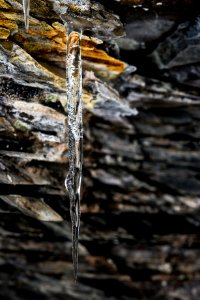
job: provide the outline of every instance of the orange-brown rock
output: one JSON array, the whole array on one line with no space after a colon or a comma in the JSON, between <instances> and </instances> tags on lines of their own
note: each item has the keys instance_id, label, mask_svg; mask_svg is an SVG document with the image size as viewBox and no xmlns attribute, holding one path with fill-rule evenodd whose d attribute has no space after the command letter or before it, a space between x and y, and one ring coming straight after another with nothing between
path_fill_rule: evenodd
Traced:
<instances>
[{"instance_id":1,"label":"orange-brown rock","mask_svg":"<svg viewBox=\"0 0 200 300\"><path fill-rule=\"evenodd\" d=\"M65 69L66 41L66 31L64 25L57 21L51 23L51 25L44 21L41 21L30 16L30 25L28 34L25 32L23 15L18 13L7 11L0 11L0 27L0 35L0 39L8 39L12 34L12 39L24 49L28 53L32 55L37 59L49 62L56 67L60 67L61 69ZM90 38L86 36L83 36L81 46L83 62L83 67L88 70L92 70L101 77L108 79L115 77L123 71L126 67L125 63L112 57L103 50L98 48L99 44L103 44L103 42L96 38Z\"/></svg>"}]
</instances>

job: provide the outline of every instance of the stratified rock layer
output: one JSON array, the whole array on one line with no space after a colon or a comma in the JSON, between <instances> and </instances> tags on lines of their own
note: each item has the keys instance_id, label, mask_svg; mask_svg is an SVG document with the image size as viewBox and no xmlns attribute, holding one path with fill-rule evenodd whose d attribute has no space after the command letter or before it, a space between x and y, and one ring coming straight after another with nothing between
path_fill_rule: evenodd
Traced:
<instances>
[{"instance_id":1,"label":"stratified rock layer","mask_svg":"<svg viewBox=\"0 0 200 300\"><path fill-rule=\"evenodd\" d=\"M70 299L126 299L181 300L200 299L199 281L200 273L199 255L200 205L200 148L199 144L200 102L197 71L192 79L188 70L198 67L198 57L191 49L197 52L199 40L197 35L198 21L194 17L193 7L198 15L198 6L195 1L173 1L173 5L168 2L142 1L111 1L115 13L119 13L122 6L121 20L129 20L126 27L128 38L110 42L84 37L82 47L84 73L83 80L84 122L84 160L81 217L79 277L78 284L74 284L71 254L71 226L69 212L69 203L63 182L68 168L66 138L66 104L64 70L65 44L64 28L59 18L52 9L51 1L38 1L32 4L29 33L25 34L20 1L0 1L0 34L1 38L0 55L0 247L0 298L12 300L40 299L47 300ZM136 75L130 67L122 73L127 64L111 57L111 53L116 53L116 42L119 46L124 61L136 60L139 71ZM140 18L142 12L152 14L152 19ZM163 24L154 27L155 17L159 20L162 16ZM148 24L152 24L151 30L147 31ZM49 13L44 17L47 8Z\"/></svg>"}]
</instances>

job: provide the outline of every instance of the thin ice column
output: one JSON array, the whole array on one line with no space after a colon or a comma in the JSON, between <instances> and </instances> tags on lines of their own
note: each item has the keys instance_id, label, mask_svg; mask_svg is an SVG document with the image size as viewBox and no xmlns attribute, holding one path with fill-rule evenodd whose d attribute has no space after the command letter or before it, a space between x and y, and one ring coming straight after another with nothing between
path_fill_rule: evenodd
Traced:
<instances>
[{"instance_id":1,"label":"thin ice column","mask_svg":"<svg viewBox=\"0 0 200 300\"><path fill-rule=\"evenodd\" d=\"M80 34L76 32L71 32L68 37L67 49L66 68L66 76L67 98L67 111L68 133L68 142L69 164L69 171L65 183L66 187L68 191L70 203L70 210L72 225L72 253L74 269L74 273L75 279L77 279L78 265L78 244L80 221L80 195L82 172L82 148L83 138L82 115L82 67L81 58L80 39Z\"/></svg>"},{"instance_id":2,"label":"thin ice column","mask_svg":"<svg viewBox=\"0 0 200 300\"><path fill-rule=\"evenodd\" d=\"M26 31L28 32L29 28L29 20L30 4L30 0L23 0L23 5L24 19Z\"/></svg>"}]
</instances>

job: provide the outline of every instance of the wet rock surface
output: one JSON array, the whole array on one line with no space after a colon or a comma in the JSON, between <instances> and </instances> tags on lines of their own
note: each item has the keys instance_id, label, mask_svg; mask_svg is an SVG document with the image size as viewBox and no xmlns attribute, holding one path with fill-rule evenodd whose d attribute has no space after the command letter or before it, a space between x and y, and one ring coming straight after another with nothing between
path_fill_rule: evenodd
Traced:
<instances>
[{"instance_id":1,"label":"wet rock surface","mask_svg":"<svg viewBox=\"0 0 200 300\"><path fill-rule=\"evenodd\" d=\"M199 141L200 135L199 56L199 5L197 1L138 1L98 1L105 8L104 16L113 15L113 19L128 36L117 38L113 35L101 40L84 37L82 42L83 64L84 136L84 160L81 214L79 277L78 284L74 284L71 254L71 226L69 212L69 203L64 184L68 166L68 150L66 144L65 52L66 38L62 22L54 10L52 1L39 1L31 3L30 31L26 34L24 28L21 1L1 0L0 5L0 178L0 298L12 300L43 299L47 300L70 299L110 299L197 300L200 296L199 282L200 230L200 146ZM131 62L137 66L137 71L130 67Z\"/></svg>"}]
</instances>

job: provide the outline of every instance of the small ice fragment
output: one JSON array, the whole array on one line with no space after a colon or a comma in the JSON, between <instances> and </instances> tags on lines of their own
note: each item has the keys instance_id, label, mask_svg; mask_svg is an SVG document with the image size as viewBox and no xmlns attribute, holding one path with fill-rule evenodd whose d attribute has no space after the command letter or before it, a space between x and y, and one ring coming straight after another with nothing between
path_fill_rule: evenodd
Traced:
<instances>
[{"instance_id":1,"label":"small ice fragment","mask_svg":"<svg viewBox=\"0 0 200 300\"><path fill-rule=\"evenodd\" d=\"M23 0L23 5L24 19L26 31L28 32L29 28L29 20L30 4L30 0Z\"/></svg>"},{"instance_id":2,"label":"small ice fragment","mask_svg":"<svg viewBox=\"0 0 200 300\"><path fill-rule=\"evenodd\" d=\"M7 177L10 183L13 183L11 176L8 174L7 173Z\"/></svg>"}]
</instances>

